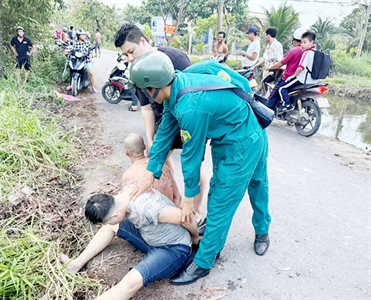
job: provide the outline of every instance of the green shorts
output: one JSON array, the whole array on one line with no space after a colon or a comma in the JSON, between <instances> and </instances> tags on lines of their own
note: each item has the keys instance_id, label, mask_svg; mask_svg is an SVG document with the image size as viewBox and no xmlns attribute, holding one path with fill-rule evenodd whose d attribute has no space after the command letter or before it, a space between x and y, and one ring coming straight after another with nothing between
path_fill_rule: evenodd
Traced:
<instances>
[{"instance_id":1,"label":"green shorts","mask_svg":"<svg viewBox=\"0 0 371 300\"><path fill-rule=\"evenodd\" d=\"M86 70L87 69L92 69L93 65L92 66L92 62L88 63L85 65Z\"/></svg>"}]
</instances>

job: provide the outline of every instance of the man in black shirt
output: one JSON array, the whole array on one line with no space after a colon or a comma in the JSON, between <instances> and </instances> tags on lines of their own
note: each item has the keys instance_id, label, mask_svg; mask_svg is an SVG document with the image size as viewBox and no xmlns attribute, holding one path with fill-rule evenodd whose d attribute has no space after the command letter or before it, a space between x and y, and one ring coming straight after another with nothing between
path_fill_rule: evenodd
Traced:
<instances>
[{"instance_id":1,"label":"man in black shirt","mask_svg":"<svg viewBox=\"0 0 371 300\"><path fill-rule=\"evenodd\" d=\"M175 70L182 71L192 64L191 63L187 55L178 49L171 47L152 47L147 41L142 31L137 26L130 24L123 24L114 37L116 47L120 47L121 51L125 54L130 62L132 62L143 53L151 51L160 51L166 54L172 62ZM161 122L163 110L163 105L152 102L152 104L148 98L141 90L137 89L136 94L140 103L145 128L147 143L147 156L153 142L156 131ZM200 171L201 177L200 183L201 187L201 193L195 197L195 220L201 224L201 216L200 209L204 190L206 182L206 175L202 166ZM182 149L182 140L181 140L180 131L174 138L172 149ZM170 156L172 152L171 151L166 162L174 174L175 171L175 166ZM174 188L178 195L174 195L175 200L179 199L180 195L178 189Z\"/></svg>"},{"instance_id":2,"label":"man in black shirt","mask_svg":"<svg viewBox=\"0 0 371 300\"><path fill-rule=\"evenodd\" d=\"M18 70L16 70L16 74L18 83L20 82L20 70L23 66L25 69L25 81L26 83L29 75L29 70L31 66L30 61L30 56L32 53L34 49L33 45L31 41L31 40L26 37L24 37L24 30L22 27L18 27L17 30L17 36L13 38L10 44L10 48L17 58L16 60L17 62L17 66Z\"/></svg>"}]
</instances>

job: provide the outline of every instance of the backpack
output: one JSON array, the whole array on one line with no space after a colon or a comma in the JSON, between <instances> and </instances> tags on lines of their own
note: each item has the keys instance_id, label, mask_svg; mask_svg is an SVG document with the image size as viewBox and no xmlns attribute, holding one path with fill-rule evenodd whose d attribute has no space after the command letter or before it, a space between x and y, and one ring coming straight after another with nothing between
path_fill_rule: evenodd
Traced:
<instances>
[{"instance_id":1,"label":"backpack","mask_svg":"<svg viewBox=\"0 0 371 300\"><path fill-rule=\"evenodd\" d=\"M329 72L331 68L332 60L330 54L324 52L320 50L310 50L315 52L314 54L314 58L312 67L312 71L310 71L307 66L307 69L313 79L325 79L329 74Z\"/></svg>"}]
</instances>

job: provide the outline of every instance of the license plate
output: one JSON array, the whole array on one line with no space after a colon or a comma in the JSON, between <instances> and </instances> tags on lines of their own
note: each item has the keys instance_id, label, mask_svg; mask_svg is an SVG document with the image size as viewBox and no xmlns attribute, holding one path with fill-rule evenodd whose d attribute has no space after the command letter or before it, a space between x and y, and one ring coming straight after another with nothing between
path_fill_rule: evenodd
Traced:
<instances>
[{"instance_id":1,"label":"license plate","mask_svg":"<svg viewBox=\"0 0 371 300\"><path fill-rule=\"evenodd\" d=\"M249 81L250 87L252 88L257 86L257 83L255 79L253 79Z\"/></svg>"},{"instance_id":2,"label":"license plate","mask_svg":"<svg viewBox=\"0 0 371 300\"><path fill-rule=\"evenodd\" d=\"M327 98L323 98L322 96L317 96L317 102L319 107L322 108L330 107L329 103Z\"/></svg>"}]
</instances>

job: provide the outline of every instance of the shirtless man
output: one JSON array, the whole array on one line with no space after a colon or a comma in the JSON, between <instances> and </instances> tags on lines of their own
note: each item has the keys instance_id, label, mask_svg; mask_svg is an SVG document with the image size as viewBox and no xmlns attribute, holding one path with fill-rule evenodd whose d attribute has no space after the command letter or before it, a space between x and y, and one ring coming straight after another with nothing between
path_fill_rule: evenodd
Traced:
<instances>
[{"instance_id":1,"label":"shirtless man","mask_svg":"<svg viewBox=\"0 0 371 300\"><path fill-rule=\"evenodd\" d=\"M134 185L142 178L146 171L149 158L145 157L144 152L146 148L142 137L137 134L131 133L125 138L124 143L126 155L129 157L132 163L132 166L126 170L122 176L122 180L123 186ZM174 177L169 167L165 164L162 170L163 173L160 179L156 179L154 182L153 188L157 190L168 198L173 201L176 206L179 207L181 202L181 197L176 185Z\"/></svg>"},{"instance_id":2,"label":"shirtless man","mask_svg":"<svg viewBox=\"0 0 371 300\"><path fill-rule=\"evenodd\" d=\"M94 37L96 49L95 47L95 57L97 57L97 52L99 49L99 58L101 55L101 35L98 28L97 30L96 28L95 33L95 37Z\"/></svg>"},{"instance_id":3,"label":"shirtless man","mask_svg":"<svg viewBox=\"0 0 371 300\"><path fill-rule=\"evenodd\" d=\"M216 57L221 54L227 54L228 52L228 48L226 44L224 42L225 36L226 36L224 32L222 31L220 31L217 36L217 41L218 42L214 43L213 48L214 57Z\"/></svg>"}]
</instances>

